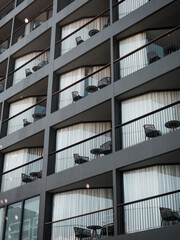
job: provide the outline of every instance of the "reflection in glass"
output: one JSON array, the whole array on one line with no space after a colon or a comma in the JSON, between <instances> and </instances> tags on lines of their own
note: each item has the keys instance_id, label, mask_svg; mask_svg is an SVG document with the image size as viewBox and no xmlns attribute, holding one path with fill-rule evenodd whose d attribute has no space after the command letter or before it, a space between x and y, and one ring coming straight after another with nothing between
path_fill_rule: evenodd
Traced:
<instances>
[{"instance_id":1,"label":"reflection in glass","mask_svg":"<svg viewBox=\"0 0 180 240\"><path fill-rule=\"evenodd\" d=\"M24 210L23 220L22 235L22 239L33 239L33 240L37 239L38 224L39 212L39 197L36 197L25 201Z\"/></svg>"},{"instance_id":2,"label":"reflection in glass","mask_svg":"<svg viewBox=\"0 0 180 240\"><path fill-rule=\"evenodd\" d=\"M5 208L0 208L0 240L2 240L2 236L3 238L2 234L3 235L4 222L5 212Z\"/></svg>"},{"instance_id":3,"label":"reflection in glass","mask_svg":"<svg viewBox=\"0 0 180 240\"><path fill-rule=\"evenodd\" d=\"M8 239L19 240L20 230L20 225L21 213L22 203L21 202L8 206L8 210L6 220L5 238L6 239Z\"/></svg>"}]
</instances>

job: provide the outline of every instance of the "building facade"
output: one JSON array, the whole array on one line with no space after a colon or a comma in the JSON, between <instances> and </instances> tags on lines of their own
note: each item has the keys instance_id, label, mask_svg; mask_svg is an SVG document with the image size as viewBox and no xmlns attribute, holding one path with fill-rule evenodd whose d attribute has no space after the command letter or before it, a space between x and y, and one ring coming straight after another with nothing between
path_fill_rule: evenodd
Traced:
<instances>
[{"instance_id":1,"label":"building facade","mask_svg":"<svg viewBox=\"0 0 180 240\"><path fill-rule=\"evenodd\" d=\"M179 239L180 231L180 86L179 78L180 70L180 2L176 0L51 0L44 1L37 0L0 0L0 129L0 240L27 240L40 239L48 240L108 238L122 239L165 239Z\"/></svg>"}]
</instances>

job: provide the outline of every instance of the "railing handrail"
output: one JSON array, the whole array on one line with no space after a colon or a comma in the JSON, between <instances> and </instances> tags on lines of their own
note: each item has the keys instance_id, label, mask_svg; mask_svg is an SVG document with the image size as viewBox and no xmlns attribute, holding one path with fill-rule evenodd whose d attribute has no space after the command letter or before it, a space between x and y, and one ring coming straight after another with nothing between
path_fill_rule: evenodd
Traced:
<instances>
[{"instance_id":1,"label":"railing handrail","mask_svg":"<svg viewBox=\"0 0 180 240\"><path fill-rule=\"evenodd\" d=\"M37 13L32 17L29 19L28 23L23 23L23 25L22 25L13 32L12 35L13 35L18 31L24 27L24 26L28 24L38 16L54 4L52 3L48 5L43 9ZM0 41L0 44L7 40L9 37L10 39L11 34L9 34L6 38Z\"/></svg>"},{"instance_id":2,"label":"railing handrail","mask_svg":"<svg viewBox=\"0 0 180 240\"><path fill-rule=\"evenodd\" d=\"M144 198L137 200L125 203L123 203L117 204L117 207L120 207L133 204L148 200L151 200L152 199L161 197L169 195L180 192L180 188L179 190L177 190L161 194L156 195L149 197Z\"/></svg>"},{"instance_id":3,"label":"railing handrail","mask_svg":"<svg viewBox=\"0 0 180 240\"><path fill-rule=\"evenodd\" d=\"M57 153L61 152L69 148L71 148L82 143L89 141L100 136L110 132L113 130L111 129L108 130L103 132L95 135L91 137L87 138L75 143L68 146L60 149L53 152L49 153L49 155L53 155Z\"/></svg>"},{"instance_id":4,"label":"railing handrail","mask_svg":"<svg viewBox=\"0 0 180 240\"><path fill-rule=\"evenodd\" d=\"M14 171L27 165L29 165L42 159L43 159L43 156L38 158L34 160L32 160L32 161L19 166L15 168L9 170L5 172L0 173L0 176L4 175L10 172Z\"/></svg>"},{"instance_id":5,"label":"railing handrail","mask_svg":"<svg viewBox=\"0 0 180 240\"><path fill-rule=\"evenodd\" d=\"M90 215L93 214L106 211L113 209L113 205L112 207L107 208L91 212L87 213L74 216L58 220L44 223L46 225L53 224L59 222L61 222L69 220L76 218L77 218Z\"/></svg>"},{"instance_id":6,"label":"railing handrail","mask_svg":"<svg viewBox=\"0 0 180 240\"><path fill-rule=\"evenodd\" d=\"M16 0L11 0L11 1L5 4L0 10L0 12L3 10L9 5Z\"/></svg>"},{"instance_id":7,"label":"railing handrail","mask_svg":"<svg viewBox=\"0 0 180 240\"><path fill-rule=\"evenodd\" d=\"M176 101L176 102L169 104L163 107L157 109L153 111L146 114L140 116L124 123L120 124L118 124L115 128L123 127L124 126L136 121L148 116L149 116L156 113L166 109L170 107L174 106L180 103L180 101Z\"/></svg>"},{"instance_id":8,"label":"railing handrail","mask_svg":"<svg viewBox=\"0 0 180 240\"><path fill-rule=\"evenodd\" d=\"M101 71L110 66L110 63L107 64L101 68L97 70L90 74L89 74L73 83L69 85L64 88L57 91L52 94L52 96L54 96L64 91L69 88L70 88L75 85L88 78L92 76Z\"/></svg>"},{"instance_id":9,"label":"railing handrail","mask_svg":"<svg viewBox=\"0 0 180 240\"><path fill-rule=\"evenodd\" d=\"M63 41L74 34L75 33L82 29L83 28L88 25L92 22L98 18L102 15L109 11L111 9L109 8L106 9L95 17L86 23L84 24L80 27L69 34L63 38L57 41L55 44L56 45Z\"/></svg>"},{"instance_id":10,"label":"railing handrail","mask_svg":"<svg viewBox=\"0 0 180 240\"><path fill-rule=\"evenodd\" d=\"M9 118L6 119L1 122L4 123L10 120L23 113L34 107L47 100L47 97L44 98L38 102L25 109L18 113L14 115Z\"/></svg>"}]
</instances>

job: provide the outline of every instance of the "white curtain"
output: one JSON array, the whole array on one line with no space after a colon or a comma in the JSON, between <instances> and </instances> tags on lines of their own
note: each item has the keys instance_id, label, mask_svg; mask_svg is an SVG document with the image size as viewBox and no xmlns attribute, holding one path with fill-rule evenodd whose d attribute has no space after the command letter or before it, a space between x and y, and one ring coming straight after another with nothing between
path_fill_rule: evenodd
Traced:
<instances>
[{"instance_id":1,"label":"white curtain","mask_svg":"<svg viewBox=\"0 0 180 240\"><path fill-rule=\"evenodd\" d=\"M0 235L0 240L3 240L3 237L2 239L3 235L3 229L5 221L5 208L0 208L0 230L1 228Z\"/></svg>"},{"instance_id":2,"label":"white curtain","mask_svg":"<svg viewBox=\"0 0 180 240\"><path fill-rule=\"evenodd\" d=\"M33 122L33 118L32 115L34 112L34 107L15 117L8 121L8 127L7 134L9 134L22 128L23 128L23 119L27 119L29 122ZM36 97L30 97L10 104L9 114L9 118L20 112L29 107L35 104L36 102Z\"/></svg>"},{"instance_id":3,"label":"white curtain","mask_svg":"<svg viewBox=\"0 0 180 240\"><path fill-rule=\"evenodd\" d=\"M180 100L180 91L165 91L163 92L154 92L146 94L136 97L123 101L121 106L122 110L122 123L126 122L148 113L172 103ZM161 131L163 135L164 134L170 131L165 127L165 123L171 120L180 120L180 109L179 105L177 105L150 116L141 119L133 123L126 125L122 128L122 136L123 148L136 144L145 140L145 135L143 127L144 124L154 124L156 129Z\"/></svg>"},{"instance_id":4,"label":"white curtain","mask_svg":"<svg viewBox=\"0 0 180 240\"><path fill-rule=\"evenodd\" d=\"M12 169L22 165L38 158L42 156L43 152L43 148L32 148L30 149L23 149L15 151L5 154L4 159L3 172L5 172ZM40 160L36 162L8 173L2 176L1 191L3 192L16 187L21 186L22 183L21 178L21 173L29 174L31 172L38 171L42 170L42 160Z\"/></svg>"},{"instance_id":5,"label":"white curtain","mask_svg":"<svg viewBox=\"0 0 180 240\"><path fill-rule=\"evenodd\" d=\"M138 1L132 0L127 0L123 2L118 5L119 20L120 19L122 18L131 12L135 10L149 1L150 0L136 0Z\"/></svg>"},{"instance_id":6,"label":"white curtain","mask_svg":"<svg viewBox=\"0 0 180 240\"><path fill-rule=\"evenodd\" d=\"M25 78L26 78L26 75L25 70L29 68L30 68L30 70L33 74L33 72L32 68L38 64L43 61L48 61L49 63L49 51L47 51L26 65L15 72L13 78L13 85L16 84ZM15 65L14 69L16 69L18 68L33 58L37 56L41 52L33 52L35 53L31 53L24 56L16 59L15 61Z\"/></svg>"},{"instance_id":7,"label":"white curtain","mask_svg":"<svg viewBox=\"0 0 180 240\"><path fill-rule=\"evenodd\" d=\"M104 189L80 189L67 192L63 193L54 194L53 199L53 212L52 221L54 221L66 218L99 210L114 206L113 205L112 189L108 188ZM87 216L70 220L65 221L61 223L53 224L52 227L52 238L50 239L57 240L66 238L70 239L74 239L74 227L78 227L87 228L88 225L98 225L103 226L104 222L103 222L106 217L107 212L103 212L101 213ZM113 222L112 210L107 213L111 215Z\"/></svg>"},{"instance_id":8,"label":"white curtain","mask_svg":"<svg viewBox=\"0 0 180 240\"><path fill-rule=\"evenodd\" d=\"M128 171L123 174L124 188L124 203L128 202L133 201L144 198L180 189L180 165L160 165L156 166L144 168ZM125 216L125 229L126 233L131 232L144 230L161 226L161 219L159 207L171 208L174 211L178 211L180 203L179 193L173 195L169 195L159 198L142 202L129 205L125 206L124 210Z\"/></svg>"},{"instance_id":9,"label":"white curtain","mask_svg":"<svg viewBox=\"0 0 180 240\"><path fill-rule=\"evenodd\" d=\"M99 30L99 31L103 29L103 26L107 23L108 19L108 17L100 17L91 23L87 25L83 28L71 36L69 37L61 43L61 55L65 54L67 52L73 48L77 46L75 38L80 36L82 40L86 40L91 37L88 34L90 30L95 29ZM72 23L62 27L62 34L61 38L63 38L71 33L82 26L94 18L85 18Z\"/></svg>"},{"instance_id":10,"label":"white curtain","mask_svg":"<svg viewBox=\"0 0 180 240\"><path fill-rule=\"evenodd\" d=\"M110 77L110 68L108 67L90 77L88 77L83 81L63 91L59 94L59 108L62 108L72 103L72 92L77 90L80 96L85 96L88 94L85 89L88 85L92 85L97 86L98 82L98 80L100 80L105 77ZM60 89L62 89L70 85L79 80L87 75L93 73L103 67L101 66L95 66L93 67L87 67L79 68L77 69L64 74L60 75L59 79L60 83L59 82Z\"/></svg>"},{"instance_id":11,"label":"white curtain","mask_svg":"<svg viewBox=\"0 0 180 240\"><path fill-rule=\"evenodd\" d=\"M132 54L119 62L120 68L120 76L121 78L126 76L144 67L148 64L147 54L147 50L148 49L144 48L142 50L135 52L137 53ZM119 57L123 57L123 56L140 47L147 43L146 34L147 33L141 33L136 35L120 41L119 44Z\"/></svg>"},{"instance_id":12,"label":"white curtain","mask_svg":"<svg viewBox=\"0 0 180 240\"><path fill-rule=\"evenodd\" d=\"M84 123L75 125L61 129L57 131L56 140L56 150L58 150L68 146L72 144L88 138L105 131L111 128L111 123L109 122L100 122L98 123ZM90 150L95 148L99 148L101 144L111 140L111 136L108 132L107 134L99 136L99 137L87 142L75 146L56 154L56 157L55 172L58 172L63 170L74 166L74 162L73 155L74 153L78 153L81 156L89 157L89 159L95 158L94 157L90 152Z\"/></svg>"}]
</instances>

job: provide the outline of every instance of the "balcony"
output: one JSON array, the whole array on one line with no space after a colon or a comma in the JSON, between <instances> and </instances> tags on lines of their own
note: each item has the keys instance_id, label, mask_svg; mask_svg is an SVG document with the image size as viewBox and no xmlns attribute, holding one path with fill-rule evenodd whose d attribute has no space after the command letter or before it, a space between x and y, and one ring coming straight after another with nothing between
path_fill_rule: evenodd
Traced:
<instances>
[{"instance_id":1,"label":"balcony","mask_svg":"<svg viewBox=\"0 0 180 240\"><path fill-rule=\"evenodd\" d=\"M56 131L56 151L49 153L49 172L51 168L51 172L48 173L60 172L64 170L70 168L81 165L81 164L88 163L89 161L98 159L103 156L110 154L112 151L112 145L110 123L106 122L95 123L89 123L75 124L75 125L60 129ZM61 139L65 139L62 143Z\"/></svg>"},{"instance_id":2,"label":"balcony","mask_svg":"<svg viewBox=\"0 0 180 240\"><path fill-rule=\"evenodd\" d=\"M170 30L160 30L162 29L157 30L147 31L122 40L118 40L119 44L119 56L121 56L114 61L115 79L116 81L121 79L145 67L158 61L163 58L168 56L168 55L172 54L180 49L180 37L179 39L180 25Z\"/></svg>"},{"instance_id":3,"label":"balcony","mask_svg":"<svg viewBox=\"0 0 180 240\"><path fill-rule=\"evenodd\" d=\"M42 10L40 12L39 10L36 2L28 7L26 8L16 16L15 21L14 27L12 44L14 44L17 42L18 42L40 26L45 22L52 17L52 13L53 3L50 1L46 1L46 5L41 7ZM32 17L32 10L34 15Z\"/></svg>"},{"instance_id":4,"label":"balcony","mask_svg":"<svg viewBox=\"0 0 180 240\"><path fill-rule=\"evenodd\" d=\"M3 19L7 14L8 16L8 13L12 11L15 7L15 0L9 0L8 2L2 1L2 3L0 5L0 20Z\"/></svg>"},{"instance_id":5,"label":"balcony","mask_svg":"<svg viewBox=\"0 0 180 240\"><path fill-rule=\"evenodd\" d=\"M46 97L40 97L36 96L38 97L28 97L24 99L15 102L11 104L9 104L9 118L4 119L2 122L3 126L2 127L3 129L1 137L3 137L12 133L35 122L41 119L46 116ZM23 96L19 97L22 98L22 97Z\"/></svg>"},{"instance_id":6,"label":"balcony","mask_svg":"<svg viewBox=\"0 0 180 240\"><path fill-rule=\"evenodd\" d=\"M116 146L118 150L126 148L140 143L146 141L150 141L148 140L153 139L162 135L170 133L177 130L177 132L180 125L180 115L179 113L180 101L177 101L173 103L165 106L165 107L160 108L148 113L135 118L128 121L123 122L123 123L116 126L116 137L120 140L118 145ZM126 105L123 111L131 111ZM148 110L144 108L144 110L148 111ZM150 103L149 101L149 105L150 107ZM126 118L126 116L123 117ZM133 112L132 115L133 117Z\"/></svg>"},{"instance_id":7,"label":"balcony","mask_svg":"<svg viewBox=\"0 0 180 240\"><path fill-rule=\"evenodd\" d=\"M122 204L118 204L119 219L118 234L123 235L121 234L126 234L155 229L173 225L180 223L180 213L179 209L180 203L180 189L175 191L169 192L162 194L142 199L135 201L129 202Z\"/></svg>"},{"instance_id":8,"label":"balcony","mask_svg":"<svg viewBox=\"0 0 180 240\"><path fill-rule=\"evenodd\" d=\"M41 148L33 148L29 149L24 149L18 150L4 154L4 162L3 171L0 175L1 181L1 192L5 192L6 191L23 185L40 179L42 177L43 161L42 153L43 149Z\"/></svg>"}]
</instances>

